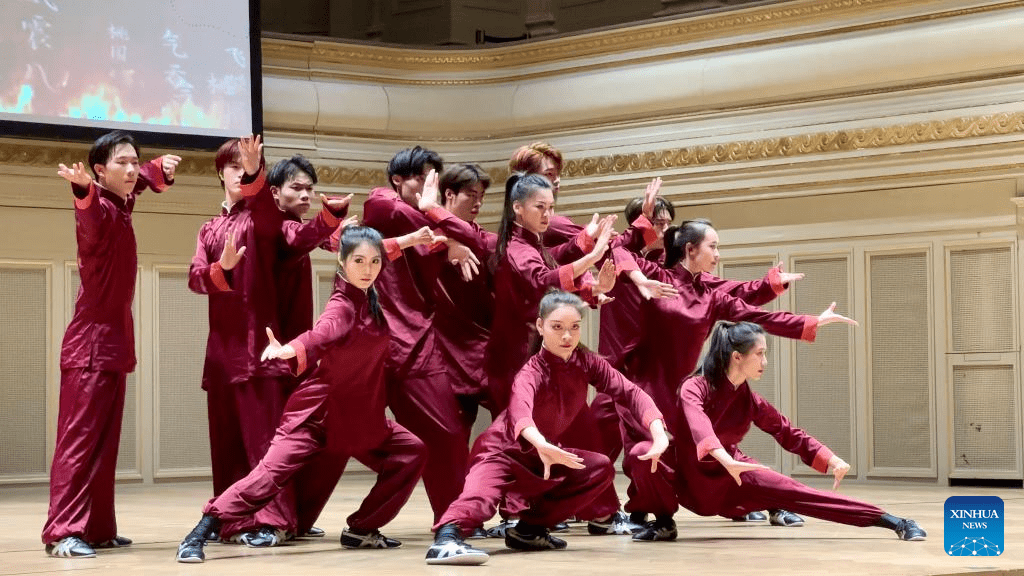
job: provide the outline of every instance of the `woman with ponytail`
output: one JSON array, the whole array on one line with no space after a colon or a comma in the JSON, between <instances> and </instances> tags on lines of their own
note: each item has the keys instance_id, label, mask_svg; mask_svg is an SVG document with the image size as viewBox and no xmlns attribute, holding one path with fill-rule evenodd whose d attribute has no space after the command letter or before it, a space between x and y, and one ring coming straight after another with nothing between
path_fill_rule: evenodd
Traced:
<instances>
[{"instance_id":1,"label":"woman with ponytail","mask_svg":"<svg viewBox=\"0 0 1024 576\"><path fill-rule=\"evenodd\" d=\"M415 435L386 417L385 365L391 334L380 307L374 283L385 262L402 258L403 248L445 240L425 228L396 239L382 240L376 229L348 226L340 236L339 267L333 294L313 328L282 346L268 327L269 344L262 354L262 360L286 359L296 375L313 366L310 375L291 393L275 435L264 457L251 473L208 502L199 523L178 546L177 561L191 563L204 561L204 541L223 524L254 513L294 480L308 505L299 511L299 530L310 527L332 492L349 458L355 458L378 474L377 482L358 510L348 518L349 528L342 532L341 545L347 548L395 548L402 543L381 535L378 529L396 516L420 478L426 458L426 447ZM294 477L304 467L306 474Z\"/></svg>"},{"instance_id":2,"label":"woman with ponytail","mask_svg":"<svg viewBox=\"0 0 1024 576\"><path fill-rule=\"evenodd\" d=\"M759 322L770 334L813 342L819 326L839 322L856 325L855 321L835 313L833 304L818 316L798 315L783 311L769 312L755 306L769 301L784 290L786 284L802 278L802 274L782 273L781 264L760 281L742 283L723 280L712 275L719 261L718 235L708 220L688 220L677 227L667 228L664 237L666 256L664 267L635 257L616 247L614 254L617 268L636 282L659 281L673 285L680 293L674 298L649 300L642 303L641 333L628 343L626 373L653 398L665 416L670 429L675 426L678 415L676 400L679 383L695 369L702 346L715 322L721 320ZM629 432L634 426L623 426L624 468L634 481L630 502L625 506L628 512L651 512L645 503L650 496L635 486L635 476L632 472L640 439L631 438ZM635 539L645 539L651 535L646 532L633 535Z\"/></svg>"},{"instance_id":3,"label":"woman with ponytail","mask_svg":"<svg viewBox=\"0 0 1024 576\"><path fill-rule=\"evenodd\" d=\"M614 284L615 270L611 260L605 260L595 285L583 281L584 274L604 257L608 248L615 216L609 216L600 220L595 238L582 230L570 241L548 250L541 241L554 213L554 198L551 184L544 176L537 174L514 174L506 181L506 197L496 245L495 311L490 340L487 345L485 363L488 379L487 406L495 417L507 406L513 378L529 356L531 345L538 335L532 328L541 298L551 287L578 293L586 300L595 303L598 296L611 289Z\"/></svg>"},{"instance_id":4,"label":"woman with ponytail","mask_svg":"<svg viewBox=\"0 0 1024 576\"><path fill-rule=\"evenodd\" d=\"M663 504L658 512L661 533L666 536L676 531L670 516L677 502L698 515L741 516L749 512L783 507L801 514L854 526L876 526L892 529L901 540L924 540L927 533L912 520L892 516L876 506L831 492L816 490L766 467L741 452L738 446L753 424L773 437L785 449L822 474L833 474L835 491L851 466L801 429L795 427L778 410L750 388L749 381L760 379L767 365L765 331L756 324L745 322L719 322L712 331L709 346L700 371L683 382L678 399L681 416L673 430L677 466L674 492L662 493Z\"/></svg>"},{"instance_id":5,"label":"woman with ponytail","mask_svg":"<svg viewBox=\"0 0 1024 576\"><path fill-rule=\"evenodd\" d=\"M520 520L503 534L506 547L517 550L534 551L564 549L566 542L550 534L550 527L577 514L603 495L615 476L610 459L571 440L570 429L579 422L578 415L587 410L588 385L613 398L617 406L643 424L641 432L648 441L648 451L639 458L654 472L668 444L661 415L649 396L611 367L603 358L578 346L581 332L583 301L575 295L555 290L542 297L532 328L542 340L540 351L533 355L516 375L509 406L474 443L471 468L462 493L434 526L435 539L426 556L427 564L481 564L489 558L486 552L467 546L463 540L493 515L501 498L525 503Z\"/></svg>"}]
</instances>

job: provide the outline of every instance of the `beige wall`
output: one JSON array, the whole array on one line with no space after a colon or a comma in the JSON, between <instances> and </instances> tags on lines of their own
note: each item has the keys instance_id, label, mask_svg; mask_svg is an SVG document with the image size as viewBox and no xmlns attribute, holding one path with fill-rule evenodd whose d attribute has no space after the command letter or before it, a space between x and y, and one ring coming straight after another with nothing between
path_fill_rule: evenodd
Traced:
<instances>
[{"instance_id":1,"label":"beige wall","mask_svg":"<svg viewBox=\"0 0 1024 576\"><path fill-rule=\"evenodd\" d=\"M1024 107L1020 100L1023 9L1012 2L799 0L715 15L472 52L401 49L278 39L264 40L267 153L273 159L301 151L319 165L323 191L363 193L383 181L383 165L397 149L419 142L439 150L448 162L481 161L497 179L480 220L495 224L507 157L516 146L543 138L559 146L568 158L558 209L580 219L595 211L616 212L655 175L681 217L710 216L723 238L723 275L755 278L776 261L808 275L776 303L782 309L816 314L833 300L862 324L857 328L823 327L815 345L772 340L773 369L759 387L774 403L855 465L856 481L900 479L944 483L951 477L1023 478L1021 421L1019 214ZM55 418L59 344L70 308L74 249L72 216L66 188L54 174L55 162L84 156L84 147L0 139L0 271L11 300L46 314L4 311L3 365L18 367L0 379L1 482L43 481ZM184 289L183 278L199 225L216 211L220 196L209 154L191 155L175 188L161 197L140 198L135 219L140 255L138 310L140 362L120 467L126 476L147 480L204 473L208 465L204 442L182 449L180 443L206 425L198 379L205 336L205 301ZM754 435L749 451L786 472L806 473L808 469ZM329 256L317 254L318 273L330 274Z\"/></svg>"}]
</instances>

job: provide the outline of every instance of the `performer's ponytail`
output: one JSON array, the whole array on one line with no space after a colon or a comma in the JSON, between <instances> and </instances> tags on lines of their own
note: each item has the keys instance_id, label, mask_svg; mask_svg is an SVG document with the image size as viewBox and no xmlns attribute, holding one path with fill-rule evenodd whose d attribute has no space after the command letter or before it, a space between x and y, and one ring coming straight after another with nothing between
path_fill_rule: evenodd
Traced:
<instances>
[{"instance_id":1,"label":"performer's ponytail","mask_svg":"<svg viewBox=\"0 0 1024 576\"><path fill-rule=\"evenodd\" d=\"M698 247L704 239L708 230L713 228L711 221L704 218L698 218L684 221L678 226L669 227L664 234L665 256L664 268L671 268L686 257L688 243Z\"/></svg>"},{"instance_id":2,"label":"performer's ponytail","mask_svg":"<svg viewBox=\"0 0 1024 576\"><path fill-rule=\"evenodd\" d=\"M702 374L715 389L726 381L732 353L747 354L756 344L759 336L766 334L760 325L748 322L737 322L719 321L712 329L709 341L708 349L696 373Z\"/></svg>"},{"instance_id":3,"label":"performer's ponytail","mask_svg":"<svg viewBox=\"0 0 1024 576\"><path fill-rule=\"evenodd\" d=\"M552 189L552 183L541 174L535 174L513 173L505 183L505 198L502 216L499 226L497 244L495 253L498 263L503 259L515 225L515 215L513 207L515 203L524 204L538 189Z\"/></svg>"}]
</instances>

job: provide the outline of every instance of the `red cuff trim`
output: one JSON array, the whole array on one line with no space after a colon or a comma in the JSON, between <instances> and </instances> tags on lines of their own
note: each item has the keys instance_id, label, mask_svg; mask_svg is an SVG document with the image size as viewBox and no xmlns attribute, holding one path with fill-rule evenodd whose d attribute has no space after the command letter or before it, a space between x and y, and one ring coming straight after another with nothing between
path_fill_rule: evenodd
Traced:
<instances>
[{"instance_id":1,"label":"red cuff trim","mask_svg":"<svg viewBox=\"0 0 1024 576\"><path fill-rule=\"evenodd\" d=\"M397 240L393 238L388 238L383 240L383 246L385 251L385 255L389 261L394 261L402 257L402 251Z\"/></svg>"},{"instance_id":2,"label":"red cuff trim","mask_svg":"<svg viewBox=\"0 0 1024 576\"><path fill-rule=\"evenodd\" d=\"M575 280L573 276L573 268L571 264L567 264L560 267L558 271L560 282L560 286L562 290L572 292L575 288Z\"/></svg>"},{"instance_id":3,"label":"red cuff trim","mask_svg":"<svg viewBox=\"0 0 1024 576\"><path fill-rule=\"evenodd\" d=\"M633 223L632 226L640 230L644 241L644 246L647 247L657 241L657 232L653 229L653 224L645 215L641 214Z\"/></svg>"},{"instance_id":4,"label":"red cuff trim","mask_svg":"<svg viewBox=\"0 0 1024 576\"><path fill-rule=\"evenodd\" d=\"M698 460L704 460L710 453L712 451L723 447L717 437L713 436L708 436L699 442L696 447L697 456Z\"/></svg>"},{"instance_id":5,"label":"red cuff trim","mask_svg":"<svg viewBox=\"0 0 1024 576\"><path fill-rule=\"evenodd\" d=\"M320 213L326 225L330 228L337 229L340 224L341 219L332 214L330 210L325 206Z\"/></svg>"},{"instance_id":6,"label":"red cuff trim","mask_svg":"<svg viewBox=\"0 0 1024 576\"><path fill-rule=\"evenodd\" d=\"M74 203L76 208L82 210L89 208L97 194L95 184L90 183L88 187L86 196L83 198L74 197Z\"/></svg>"},{"instance_id":7,"label":"red cuff trim","mask_svg":"<svg viewBox=\"0 0 1024 576\"><path fill-rule=\"evenodd\" d=\"M811 342L815 342L818 325L818 320L816 316L804 315L804 327L800 339L806 341Z\"/></svg>"},{"instance_id":8,"label":"red cuff trim","mask_svg":"<svg viewBox=\"0 0 1024 576\"><path fill-rule=\"evenodd\" d=\"M829 448L822 446L815 456L812 465L811 463L812 468L825 475L828 471L828 463L834 454Z\"/></svg>"},{"instance_id":9,"label":"red cuff trim","mask_svg":"<svg viewBox=\"0 0 1024 576\"><path fill-rule=\"evenodd\" d=\"M524 429L536 425L532 418L526 417L520 419L515 423L514 428L514 438L518 438Z\"/></svg>"},{"instance_id":10,"label":"red cuff trim","mask_svg":"<svg viewBox=\"0 0 1024 576\"><path fill-rule=\"evenodd\" d=\"M226 278L222 267L219 262L216 262L210 266L210 270L209 272L211 281L216 288L221 291L231 291L232 289Z\"/></svg>"},{"instance_id":11,"label":"red cuff trim","mask_svg":"<svg viewBox=\"0 0 1024 576\"><path fill-rule=\"evenodd\" d=\"M644 412L642 421L645 428L649 428L654 421L660 419L664 424L664 418L661 412L656 408L651 408Z\"/></svg>"},{"instance_id":12,"label":"red cuff trim","mask_svg":"<svg viewBox=\"0 0 1024 576\"><path fill-rule=\"evenodd\" d=\"M243 184L241 188L243 197L248 198L258 195L265 185L266 180L265 171L262 165L261 166L260 171L253 182L248 184Z\"/></svg>"},{"instance_id":13,"label":"red cuff trim","mask_svg":"<svg viewBox=\"0 0 1024 576\"><path fill-rule=\"evenodd\" d=\"M576 236L575 240L577 245L584 253L588 253L592 251L596 243L596 241L588 235L587 235L585 229Z\"/></svg>"},{"instance_id":14,"label":"red cuff trim","mask_svg":"<svg viewBox=\"0 0 1024 576\"><path fill-rule=\"evenodd\" d=\"M439 222L453 217L453 214L448 211L444 208L440 207L436 207L426 211L426 215L435 222Z\"/></svg>"},{"instance_id":15,"label":"red cuff trim","mask_svg":"<svg viewBox=\"0 0 1024 576\"><path fill-rule=\"evenodd\" d=\"M779 270L780 269L772 267L767 274L767 280L773 291L777 295L782 294L786 289L785 285L782 283Z\"/></svg>"},{"instance_id":16,"label":"red cuff trim","mask_svg":"<svg viewBox=\"0 0 1024 576\"><path fill-rule=\"evenodd\" d=\"M304 346L300 340L297 339L290 342L289 345L292 346L296 353L295 360L296 358L297 367L295 373L296 375L303 374L307 368L307 354Z\"/></svg>"}]
</instances>

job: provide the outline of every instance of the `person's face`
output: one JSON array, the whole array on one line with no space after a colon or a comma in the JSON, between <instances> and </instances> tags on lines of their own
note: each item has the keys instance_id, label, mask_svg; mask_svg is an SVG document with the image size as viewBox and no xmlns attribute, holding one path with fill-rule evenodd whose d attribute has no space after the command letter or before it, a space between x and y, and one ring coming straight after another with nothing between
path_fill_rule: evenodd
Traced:
<instances>
[{"instance_id":1,"label":"person's face","mask_svg":"<svg viewBox=\"0 0 1024 576\"><path fill-rule=\"evenodd\" d=\"M226 164L220 174L227 195L233 203L241 199L242 195L241 189L242 187L241 181L245 171L241 163L234 160Z\"/></svg>"},{"instance_id":2,"label":"person's face","mask_svg":"<svg viewBox=\"0 0 1024 576\"><path fill-rule=\"evenodd\" d=\"M304 172L299 171L294 178L287 180L281 188L271 187L271 191L281 210L289 212L297 217L302 218L309 209L314 187L312 180L309 175Z\"/></svg>"},{"instance_id":3,"label":"person's face","mask_svg":"<svg viewBox=\"0 0 1024 576\"><path fill-rule=\"evenodd\" d=\"M690 243L687 247L687 259L690 264L686 267L691 271L711 273L715 271L717 265L720 257L718 248L719 238L716 231L712 228L708 228L703 239L699 245L695 246Z\"/></svg>"},{"instance_id":4,"label":"person's face","mask_svg":"<svg viewBox=\"0 0 1024 576\"><path fill-rule=\"evenodd\" d=\"M526 198L523 203L513 203L513 209L516 215L516 221L526 229L539 235L544 233L547 229L554 212L554 197L551 189L539 188Z\"/></svg>"},{"instance_id":5,"label":"person's face","mask_svg":"<svg viewBox=\"0 0 1024 576\"><path fill-rule=\"evenodd\" d=\"M665 232L672 224L672 218L667 210L662 209L662 210L657 211L652 222L653 226L658 238L662 238Z\"/></svg>"},{"instance_id":6,"label":"person's face","mask_svg":"<svg viewBox=\"0 0 1024 576\"><path fill-rule=\"evenodd\" d=\"M478 182L471 186L465 186L457 194L451 190L445 190L446 208L456 216L461 219L467 222L473 222L477 217L483 201L485 190L482 183Z\"/></svg>"},{"instance_id":7,"label":"person's face","mask_svg":"<svg viewBox=\"0 0 1024 576\"><path fill-rule=\"evenodd\" d=\"M564 359L568 358L576 348L580 340L582 319L579 312L574 306L564 305L558 307L544 319L538 318L536 324L542 339L543 346L552 353Z\"/></svg>"},{"instance_id":8,"label":"person's face","mask_svg":"<svg viewBox=\"0 0 1024 576\"><path fill-rule=\"evenodd\" d=\"M433 167L427 163L420 174L404 177L396 175L392 177L392 183L394 187L405 202L416 207L418 203L416 196L422 192L423 187L426 176Z\"/></svg>"},{"instance_id":9,"label":"person's face","mask_svg":"<svg viewBox=\"0 0 1024 576\"><path fill-rule=\"evenodd\" d=\"M355 248L342 263L342 269L345 279L354 286L366 291L373 283L380 272L382 267L381 255L375 247L365 242Z\"/></svg>"},{"instance_id":10,"label":"person's face","mask_svg":"<svg viewBox=\"0 0 1024 576\"><path fill-rule=\"evenodd\" d=\"M560 183L560 174L556 162L550 158L546 156L542 158L539 173L546 177L552 184L553 188L553 194L557 195Z\"/></svg>"},{"instance_id":11,"label":"person's face","mask_svg":"<svg viewBox=\"0 0 1024 576\"><path fill-rule=\"evenodd\" d=\"M731 364L742 378L739 384L733 384L738 387L744 381L751 380L755 381L760 380L767 366L766 345L766 340L764 335L758 335L756 344L745 354L741 354L738 352L732 352Z\"/></svg>"},{"instance_id":12,"label":"person's face","mask_svg":"<svg viewBox=\"0 0 1024 576\"><path fill-rule=\"evenodd\" d=\"M97 175L100 185L123 198L134 189L139 175L139 159L134 147L127 143L116 145L106 163L102 165L97 164L93 167Z\"/></svg>"}]
</instances>

